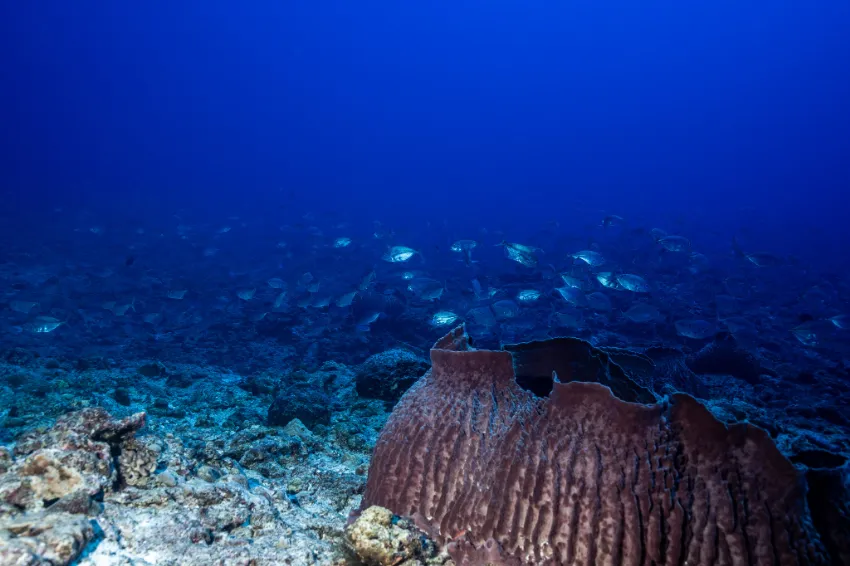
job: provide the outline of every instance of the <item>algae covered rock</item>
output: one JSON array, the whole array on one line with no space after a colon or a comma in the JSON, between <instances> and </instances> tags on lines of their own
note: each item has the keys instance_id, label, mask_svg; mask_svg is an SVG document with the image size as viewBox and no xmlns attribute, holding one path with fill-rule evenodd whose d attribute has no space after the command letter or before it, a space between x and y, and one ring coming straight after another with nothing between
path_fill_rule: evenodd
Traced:
<instances>
[{"instance_id":1,"label":"algae covered rock","mask_svg":"<svg viewBox=\"0 0 850 566\"><path fill-rule=\"evenodd\" d=\"M83 516L58 513L42 515L25 515L0 526L0 564L31 565L52 565L56 566L70 564L78 558L88 543L95 539L95 531L90 521Z\"/></svg>"},{"instance_id":2,"label":"algae covered rock","mask_svg":"<svg viewBox=\"0 0 850 566\"><path fill-rule=\"evenodd\" d=\"M380 399L392 402L397 401L430 367L427 361L406 350L400 349L392 349L371 356L359 367L356 373L356 392L362 397Z\"/></svg>"},{"instance_id":3,"label":"algae covered rock","mask_svg":"<svg viewBox=\"0 0 850 566\"><path fill-rule=\"evenodd\" d=\"M157 452L146 447L144 443L135 439L133 433L145 424L144 412L116 420L103 409L86 409L60 417L52 427L32 430L20 437L12 453L4 449L0 453L0 564L41 565L61 565L73 563L96 536L96 530L89 516L97 515L101 510L100 501L105 494L114 490L125 466L128 472L136 465L135 476L142 477L154 469Z\"/></svg>"},{"instance_id":4,"label":"algae covered rock","mask_svg":"<svg viewBox=\"0 0 850 566\"><path fill-rule=\"evenodd\" d=\"M411 521L395 516L388 509L378 506L368 507L346 530L347 542L360 560L368 566L390 566L451 565L455 564L444 554L439 552L435 544L422 532L413 525Z\"/></svg>"},{"instance_id":5,"label":"algae covered rock","mask_svg":"<svg viewBox=\"0 0 850 566\"><path fill-rule=\"evenodd\" d=\"M305 386L298 386L279 391L268 411L268 425L285 426L294 419L298 419L311 430L316 424L329 424L334 405L332 398L321 390Z\"/></svg>"},{"instance_id":6,"label":"algae covered rock","mask_svg":"<svg viewBox=\"0 0 850 566\"><path fill-rule=\"evenodd\" d=\"M0 478L0 500L21 510L38 511L74 494L79 494L86 498L94 497L113 487L119 474L114 454L121 453L121 444L132 445L135 431L142 427L146 416L141 413L119 420L114 419L103 409L87 409L63 416L49 430L35 429L21 436L14 449L14 461L10 460L3 466L7 470Z\"/></svg>"}]
</instances>

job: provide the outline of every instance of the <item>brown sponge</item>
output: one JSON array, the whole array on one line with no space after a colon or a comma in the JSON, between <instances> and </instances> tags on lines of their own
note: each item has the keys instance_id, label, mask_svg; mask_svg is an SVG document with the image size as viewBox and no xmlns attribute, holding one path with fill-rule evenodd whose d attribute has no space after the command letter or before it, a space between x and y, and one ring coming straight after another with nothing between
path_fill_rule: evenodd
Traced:
<instances>
[{"instance_id":1,"label":"brown sponge","mask_svg":"<svg viewBox=\"0 0 850 566\"><path fill-rule=\"evenodd\" d=\"M589 564L755 565L826 564L830 562L808 515L805 480L760 428L744 425L724 426L693 398L680 393L655 404L640 403L649 393L633 383L605 353L579 340L536 342L500 351L472 350L461 326L437 342L431 352L432 368L398 403L380 437L372 460L361 510L375 504L415 519L418 525L445 546L458 564ZM517 376L524 375L538 382L542 371L570 372L568 384L554 378L549 394L541 397L517 385ZM612 390L637 399L622 400Z\"/></svg>"}]
</instances>

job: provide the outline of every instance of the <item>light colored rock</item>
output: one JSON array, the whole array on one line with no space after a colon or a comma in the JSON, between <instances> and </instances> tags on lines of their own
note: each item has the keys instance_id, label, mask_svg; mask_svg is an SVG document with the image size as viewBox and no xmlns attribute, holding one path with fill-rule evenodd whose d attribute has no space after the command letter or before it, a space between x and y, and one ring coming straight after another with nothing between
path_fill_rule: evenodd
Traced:
<instances>
[{"instance_id":1,"label":"light colored rock","mask_svg":"<svg viewBox=\"0 0 850 566\"><path fill-rule=\"evenodd\" d=\"M0 565L47 565L56 566L69 564L79 557L86 545L94 539L95 533L90 521L82 516L63 513L45 514L34 513L25 515L0 527Z\"/></svg>"},{"instance_id":2,"label":"light colored rock","mask_svg":"<svg viewBox=\"0 0 850 566\"><path fill-rule=\"evenodd\" d=\"M411 566L440 565L449 566L454 564L447 556L438 552L435 544L409 521L395 516L390 510L377 506L370 506L346 530L346 537L352 549L367 566Z\"/></svg>"}]
</instances>

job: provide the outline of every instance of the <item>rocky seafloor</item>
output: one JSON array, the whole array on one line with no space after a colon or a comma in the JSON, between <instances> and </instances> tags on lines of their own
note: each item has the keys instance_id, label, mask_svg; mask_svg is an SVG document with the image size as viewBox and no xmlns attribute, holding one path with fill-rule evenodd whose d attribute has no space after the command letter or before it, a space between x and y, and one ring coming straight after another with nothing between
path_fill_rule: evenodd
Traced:
<instances>
[{"instance_id":1,"label":"rocky seafloor","mask_svg":"<svg viewBox=\"0 0 850 566\"><path fill-rule=\"evenodd\" d=\"M351 512L359 506L366 481L370 455L394 402L430 366L422 354L396 349L379 354L354 367L328 361L317 369L285 364L244 376L218 368L96 358L44 357L19 349L4 351L0 369L0 564L24 565L268 565L449 564L448 558L406 521L380 509L363 513L356 524L347 526ZM820 375L816 385L776 371L760 371L756 381L705 373L698 382L712 412L724 421L748 420L768 430L779 448L798 465L816 468L842 466L849 451L844 379ZM792 402L807 395L819 396L821 405Z\"/></svg>"},{"instance_id":2,"label":"rocky seafloor","mask_svg":"<svg viewBox=\"0 0 850 566\"><path fill-rule=\"evenodd\" d=\"M357 369L376 375L376 363L391 372L381 375L384 387L398 378L405 387L428 367L425 361L400 351L377 357L356 369L328 362L315 371L284 369L246 377L188 365L166 367L156 362L117 363L113 360L43 359L21 350L8 351L0 368L0 401L4 447L0 448L0 564L121 564L132 565L344 564L353 563L344 532L350 511L358 505L365 482L371 449L401 387L375 392L385 399L364 399L357 394Z\"/></svg>"}]
</instances>

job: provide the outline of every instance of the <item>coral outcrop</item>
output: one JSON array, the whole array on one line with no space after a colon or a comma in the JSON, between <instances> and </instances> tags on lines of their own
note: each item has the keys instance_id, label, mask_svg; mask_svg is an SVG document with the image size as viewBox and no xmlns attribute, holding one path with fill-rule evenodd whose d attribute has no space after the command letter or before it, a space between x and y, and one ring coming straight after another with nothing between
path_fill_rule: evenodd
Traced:
<instances>
[{"instance_id":1,"label":"coral outcrop","mask_svg":"<svg viewBox=\"0 0 850 566\"><path fill-rule=\"evenodd\" d=\"M89 409L62 416L51 429L33 430L20 438L14 449L13 458L7 454L0 479L0 564L67 564L78 557L88 543L94 539L95 531L87 516L99 512L99 500L120 483L122 475L120 466L122 447L133 446L136 453L141 444L133 438L135 432L145 424L145 413L140 413L120 420L114 419L103 409ZM138 464L139 458L124 458L127 477L142 478L154 471L148 463Z\"/></svg>"},{"instance_id":2,"label":"coral outcrop","mask_svg":"<svg viewBox=\"0 0 850 566\"><path fill-rule=\"evenodd\" d=\"M356 373L356 389L358 394L364 397L379 399L391 402L397 401L429 368L427 361L406 350L400 349L391 349L369 357L358 369Z\"/></svg>"}]
</instances>

